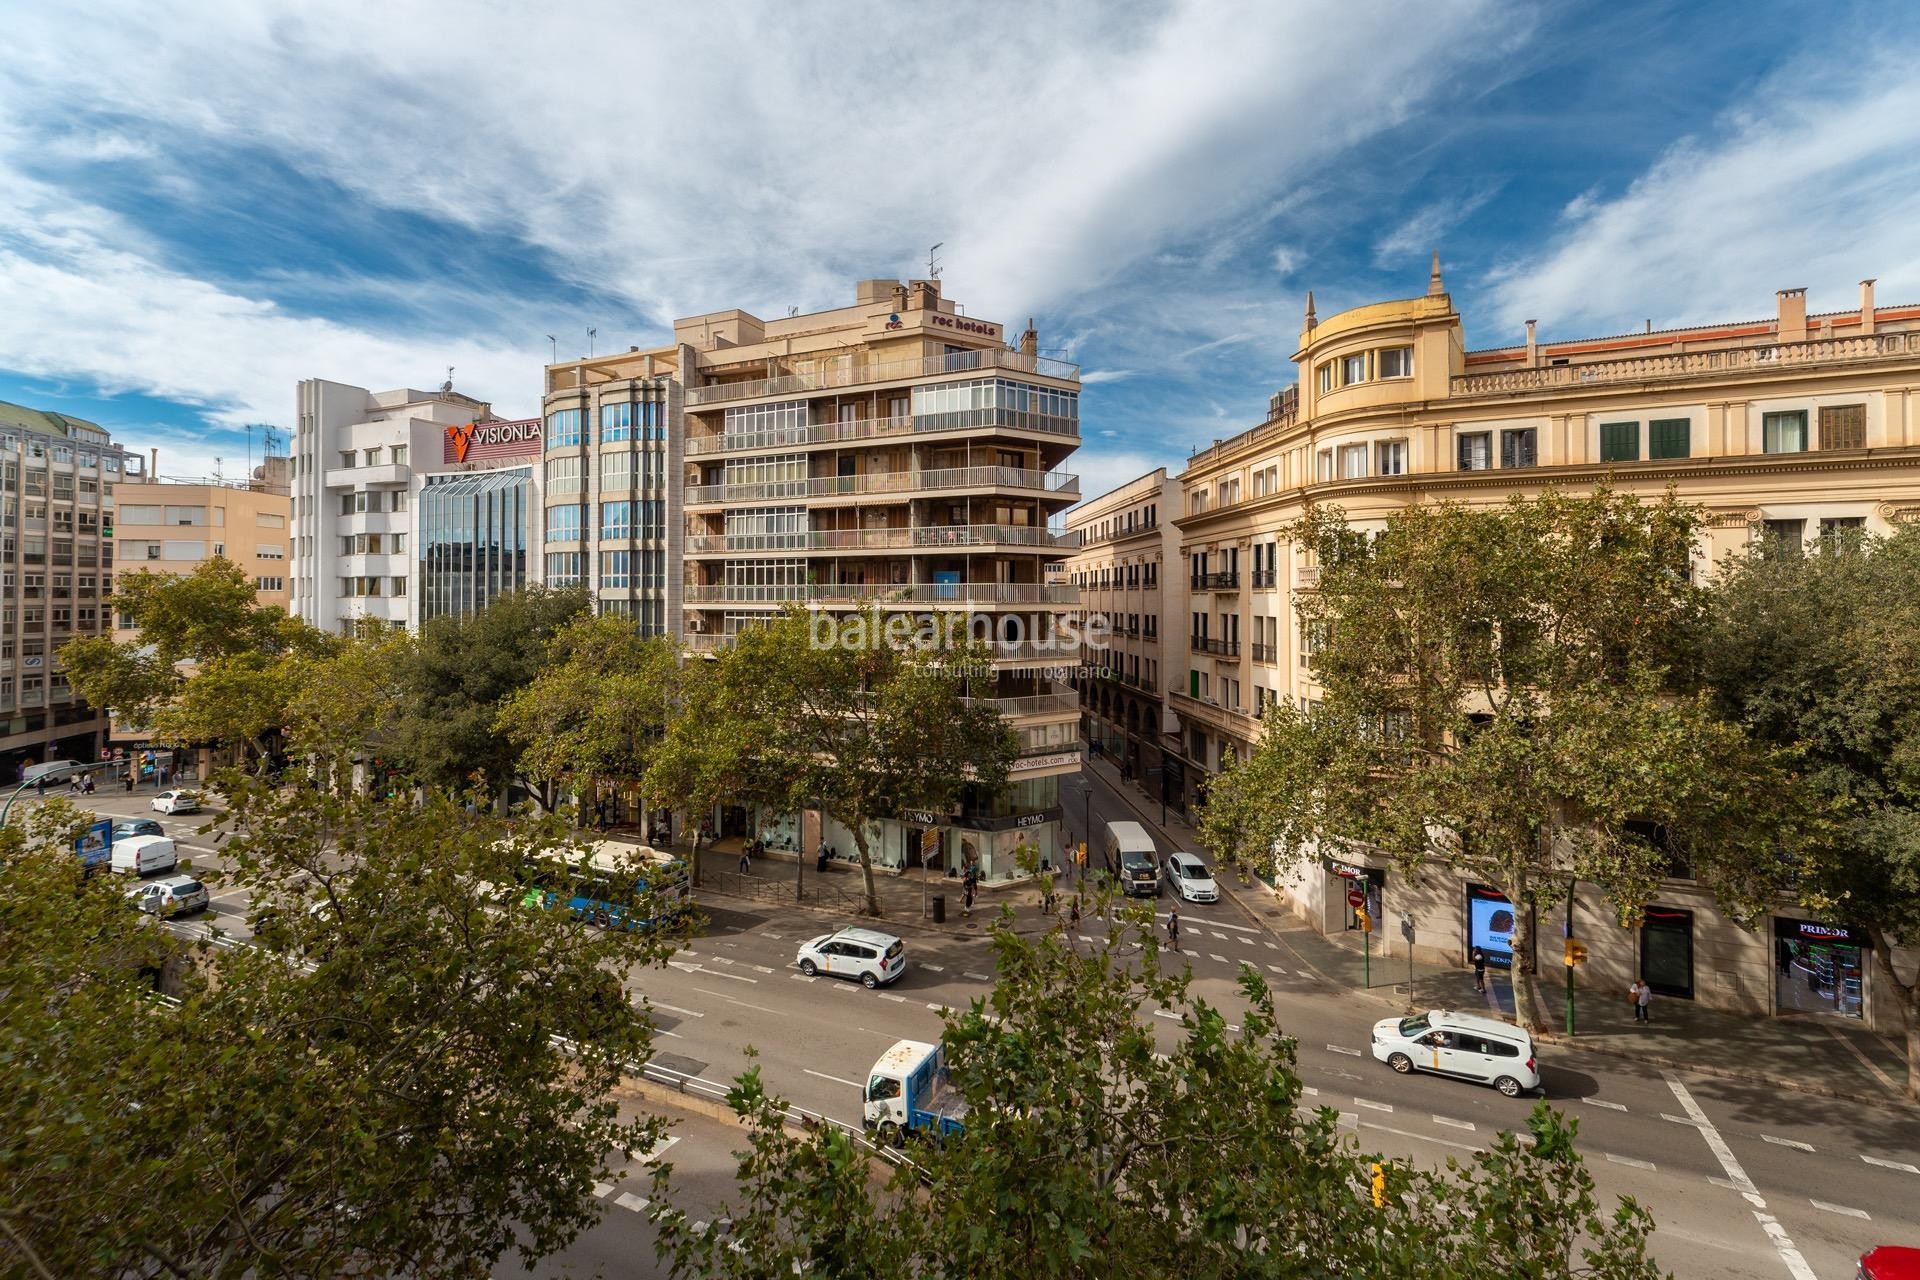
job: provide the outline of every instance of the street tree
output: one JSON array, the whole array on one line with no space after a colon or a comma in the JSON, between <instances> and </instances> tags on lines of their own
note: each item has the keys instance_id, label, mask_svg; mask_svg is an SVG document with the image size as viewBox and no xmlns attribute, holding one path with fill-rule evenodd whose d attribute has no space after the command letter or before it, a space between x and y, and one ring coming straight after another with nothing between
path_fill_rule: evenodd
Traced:
<instances>
[{"instance_id":1,"label":"street tree","mask_svg":"<svg viewBox=\"0 0 1920 1280\"><path fill-rule=\"evenodd\" d=\"M415 642L410 632L382 627L355 634L328 652L296 654L283 662L280 672L285 692L283 723L289 744L325 783L341 788L352 785L354 764L389 747L392 725L408 697L407 676Z\"/></svg>"},{"instance_id":2,"label":"street tree","mask_svg":"<svg viewBox=\"0 0 1920 1280\"><path fill-rule=\"evenodd\" d=\"M1292 1043L1277 1023L1272 997L1251 967L1240 971L1245 1010L1231 1016L1191 995L1187 977L1162 974L1154 942L1130 943L1135 921L1116 922L1104 945L1082 948L1059 929L1035 938L996 929L997 979L992 993L943 1018L952 1085L967 1104L962 1135L909 1147L908 1162L887 1170L858 1139L829 1126L797 1131L752 1066L737 1078L728 1099L747 1127L725 1234L693 1230L662 1181L651 1212L661 1231L659 1250L677 1276L729 1277L804 1275L876 1280L915 1275L1044 1280L1053 1277L1273 1276L1592 1277L1625 1280L1658 1275L1645 1250L1653 1220L1630 1199L1604 1213L1574 1143L1575 1124L1540 1104L1524 1137L1505 1131L1486 1149L1437 1171L1381 1159L1384 1182L1375 1206L1371 1157L1340 1126L1333 1108L1307 1109ZM1178 1018L1176 1043L1164 1045L1143 1022L1142 1007Z\"/></svg>"},{"instance_id":3,"label":"street tree","mask_svg":"<svg viewBox=\"0 0 1920 1280\"><path fill-rule=\"evenodd\" d=\"M650 808L683 809L691 819L691 871L694 885L702 884L701 848L705 837L704 817L722 803L786 805L791 799L791 780L780 778L756 720L757 691L751 680L735 678L740 674L714 660L686 658L674 684L666 730L650 755L640 789Z\"/></svg>"},{"instance_id":4,"label":"street tree","mask_svg":"<svg viewBox=\"0 0 1920 1280\"><path fill-rule=\"evenodd\" d=\"M1895 951L1920 952L1920 526L1907 525L1886 539L1829 539L1817 554L1805 555L1797 545L1766 541L1726 565L1713 594L1713 624L1704 653L1705 670L1724 708L1765 740L1800 751L1810 783L1832 807L1832 825L1805 864L1797 889L1807 907L1868 933L1878 974L1898 994L1906 1029L1907 1093L1920 1101L1920 970L1903 972Z\"/></svg>"},{"instance_id":5,"label":"street tree","mask_svg":"<svg viewBox=\"0 0 1920 1280\"><path fill-rule=\"evenodd\" d=\"M83 878L65 830L0 830L0 1059L0 1273L46 1277L484 1276L508 1253L528 1263L563 1247L596 1219L595 1181L611 1180L609 1153L650 1147L658 1125L621 1117L612 1091L629 1064L647 1057L651 1033L622 990L629 968L662 958L669 940L650 933L596 930L560 911L521 906L514 882L524 860L564 840L552 823L511 830L451 799L430 794L418 808L296 785L272 790L230 773L232 884L253 890L255 945L192 944L153 918L129 911L114 877ZM154 1000L152 973L186 963L171 1004Z\"/></svg>"},{"instance_id":6,"label":"street tree","mask_svg":"<svg viewBox=\"0 0 1920 1280\"><path fill-rule=\"evenodd\" d=\"M993 674L983 645L910 644L911 620L891 621L874 608L839 620L792 609L763 626L744 630L717 660L717 678L728 687L714 704L737 718L725 731L737 740L751 736L754 791L792 809L812 805L851 831L862 870L866 913L880 914L872 862L872 823L918 810L946 813L970 785L989 795L999 791L1018 752L1017 737L991 701L968 696L970 678L990 698Z\"/></svg>"},{"instance_id":7,"label":"street tree","mask_svg":"<svg viewBox=\"0 0 1920 1280\"><path fill-rule=\"evenodd\" d=\"M1700 516L1671 496L1650 504L1605 490L1579 497L1553 492L1487 509L1440 503L1401 510L1369 537L1350 528L1338 510L1316 510L1287 535L1318 562L1318 589L1295 596L1321 698L1307 710L1282 702L1269 707L1253 758L1215 780L1201 826L1215 854L1259 863L1376 851L1409 868L1432 859L1504 893L1514 905L1513 974L1517 1018L1539 1029L1534 908L1563 899L1573 878L1599 886L1623 923L1632 924L1675 862L1686 862L1736 921L1759 919L1793 869L1790 855L1811 813L1787 762L1716 712L1699 686L1695 651L1707 604L1689 569Z\"/></svg>"}]
</instances>

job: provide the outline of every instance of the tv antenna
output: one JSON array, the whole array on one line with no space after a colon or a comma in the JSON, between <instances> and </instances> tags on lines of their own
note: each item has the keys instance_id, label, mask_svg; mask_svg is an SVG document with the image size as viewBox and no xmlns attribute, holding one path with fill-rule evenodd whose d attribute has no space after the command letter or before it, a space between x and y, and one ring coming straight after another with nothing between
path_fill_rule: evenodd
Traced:
<instances>
[{"instance_id":1,"label":"tv antenna","mask_svg":"<svg viewBox=\"0 0 1920 1280\"><path fill-rule=\"evenodd\" d=\"M791 305L788 310L787 314L788 318L795 318L798 313L798 305Z\"/></svg>"},{"instance_id":2,"label":"tv antenna","mask_svg":"<svg viewBox=\"0 0 1920 1280\"><path fill-rule=\"evenodd\" d=\"M455 371L453 366L447 367L447 379L442 385L441 389L442 393L450 394L453 390L453 375Z\"/></svg>"},{"instance_id":3,"label":"tv antenna","mask_svg":"<svg viewBox=\"0 0 1920 1280\"><path fill-rule=\"evenodd\" d=\"M588 358L592 359L594 348L594 341L597 335L597 328L589 328L587 332L589 339L589 347Z\"/></svg>"},{"instance_id":4,"label":"tv antenna","mask_svg":"<svg viewBox=\"0 0 1920 1280\"><path fill-rule=\"evenodd\" d=\"M552 346L552 363L558 365L557 350L557 336L549 334L547 336Z\"/></svg>"},{"instance_id":5,"label":"tv antenna","mask_svg":"<svg viewBox=\"0 0 1920 1280\"><path fill-rule=\"evenodd\" d=\"M944 241L932 245L929 251L928 270L930 280L936 280L940 277L941 269L936 255L938 250L943 247Z\"/></svg>"}]
</instances>

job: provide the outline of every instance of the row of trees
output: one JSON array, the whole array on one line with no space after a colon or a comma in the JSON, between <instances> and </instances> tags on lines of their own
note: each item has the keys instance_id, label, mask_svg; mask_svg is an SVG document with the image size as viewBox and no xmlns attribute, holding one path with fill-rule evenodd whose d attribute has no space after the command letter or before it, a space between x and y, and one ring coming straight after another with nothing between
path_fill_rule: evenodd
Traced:
<instances>
[{"instance_id":1,"label":"row of trees","mask_svg":"<svg viewBox=\"0 0 1920 1280\"><path fill-rule=\"evenodd\" d=\"M1296 598L1322 697L1310 707L1271 704L1256 751L1215 780L1202 816L1202 833L1216 853L1259 868L1323 853L1378 853L1408 867L1433 860L1504 892L1516 906L1514 984L1519 1018L1539 1026L1531 908L1562 899L1571 877L1600 886L1625 924L1635 921L1674 862L1687 864L1731 919L1751 926L1790 893L1809 908L1873 931L1876 964L1900 994L1908 1025L1909 1091L1920 1097L1920 989L1895 969L1894 945L1920 945L1919 679L1910 660L1920 635L1920 528L1883 542L1833 543L1814 556L1783 544L1762 544L1722 565L1710 586L1694 571L1703 515L1670 495L1655 503L1605 491L1578 497L1555 493L1490 509L1440 503L1408 508L1368 535L1352 530L1339 510L1315 510L1287 535L1318 561L1318 590Z\"/></svg>"}]
</instances>

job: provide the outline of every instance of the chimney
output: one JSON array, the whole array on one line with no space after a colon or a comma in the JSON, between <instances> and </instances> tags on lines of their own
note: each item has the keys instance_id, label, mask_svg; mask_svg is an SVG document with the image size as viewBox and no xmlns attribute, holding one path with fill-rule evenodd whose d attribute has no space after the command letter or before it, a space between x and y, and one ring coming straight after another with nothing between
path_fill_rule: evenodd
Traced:
<instances>
[{"instance_id":1,"label":"chimney","mask_svg":"<svg viewBox=\"0 0 1920 1280\"><path fill-rule=\"evenodd\" d=\"M1019 349L1023 355L1030 357L1038 357L1038 341L1037 330L1030 316L1028 326L1021 336Z\"/></svg>"},{"instance_id":2,"label":"chimney","mask_svg":"<svg viewBox=\"0 0 1920 1280\"><path fill-rule=\"evenodd\" d=\"M151 463L149 473L147 478L149 482L158 482L157 447L150 448L150 449L150 457Z\"/></svg>"},{"instance_id":3,"label":"chimney","mask_svg":"<svg viewBox=\"0 0 1920 1280\"><path fill-rule=\"evenodd\" d=\"M1776 339L1782 343L1806 341L1806 287L1777 290L1778 314Z\"/></svg>"},{"instance_id":4,"label":"chimney","mask_svg":"<svg viewBox=\"0 0 1920 1280\"><path fill-rule=\"evenodd\" d=\"M1433 251L1427 294L1435 297L1443 295L1445 291L1441 273L1440 258L1438 251Z\"/></svg>"},{"instance_id":5,"label":"chimney","mask_svg":"<svg viewBox=\"0 0 1920 1280\"><path fill-rule=\"evenodd\" d=\"M930 280L912 281L908 306L910 310L938 310L938 289L937 282Z\"/></svg>"},{"instance_id":6,"label":"chimney","mask_svg":"<svg viewBox=\"0 0 1920 1280\"><path fill-rule=\"evenodd\" d=\"M896 283L892 288L893 302L893 310L897 313L907 310L908 291L905 285Z\"/></svg>"},{"instance_id":7,"label":"chimney","mask_svg":"<svg viewBox=\"0 0 1920 1280\"><path fill-rule=\"evenodd\" d=\"M1861 281L1860 334L1871 335L1875 333L1875 320L1874 279L1870 278Z\"/></svg>"},{"instance_id":8,"label":"chimney","mask_svg":"<svg viewBox=\"0 0 1920 1280\"><path fill-rule=\"evenodd\" d=\"M1529 367L1534 367L1538 365L1537 321L1533 319L1525 321L1526 333L1526 362Z\"/></svg>"}]
</instances>

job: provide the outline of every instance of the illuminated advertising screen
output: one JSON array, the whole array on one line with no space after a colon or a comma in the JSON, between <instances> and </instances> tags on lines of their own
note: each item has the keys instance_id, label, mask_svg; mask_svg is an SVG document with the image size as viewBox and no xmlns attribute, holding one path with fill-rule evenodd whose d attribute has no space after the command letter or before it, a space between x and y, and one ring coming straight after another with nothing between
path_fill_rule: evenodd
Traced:
<instances>
[{"instance_id":1,"label":"illuminated advertising screen","mask_svg":"<svg viewBox=\"0 0 1920 1280\"><path fill-rule=\"evenodd\" d=\"M1512 963L1512 935L1515 925L1515 912L1509 898L1493 889L1479 885L1468 885L1467 890L1468 932L1468 948L1478 946L1484 952L1489 966L1510 967Z\"/></svg>"}]
</instances>

